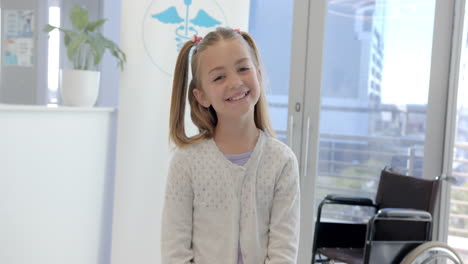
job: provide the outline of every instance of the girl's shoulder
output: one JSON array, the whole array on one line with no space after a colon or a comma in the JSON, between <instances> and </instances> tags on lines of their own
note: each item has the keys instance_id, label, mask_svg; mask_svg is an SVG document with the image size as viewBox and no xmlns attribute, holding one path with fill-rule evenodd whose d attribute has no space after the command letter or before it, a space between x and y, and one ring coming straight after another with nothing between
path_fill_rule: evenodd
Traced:
<instances>
[{"instance_id":1,"label":"girl's shoulder","mask_svg":"<svg viewBox=\"0 0 468 264\"><path fill-rule=\"evenodd\" d=\"M172 152L173 156L172 154L173 159L184 159L189 158L195 155L199 155L203 153L207 152L209 145L209 139L206 139L199 142L189 145L182 147L174 147Z\"/></svg>"},{"instance_id":2,"label":"girl's shoulder","mask_svg":"<svg viewBox=\"0 0 468 264\"><path fill-rule=\"evenodd\" d=\"M270 153L275 155L281 157L289 159L296 159L296 157L294 153L290 147L283 142L276 138L268 135L266 135L266 141L264 145L264 151L266 151L266 153Z\"/></svg>"}]
</instances>

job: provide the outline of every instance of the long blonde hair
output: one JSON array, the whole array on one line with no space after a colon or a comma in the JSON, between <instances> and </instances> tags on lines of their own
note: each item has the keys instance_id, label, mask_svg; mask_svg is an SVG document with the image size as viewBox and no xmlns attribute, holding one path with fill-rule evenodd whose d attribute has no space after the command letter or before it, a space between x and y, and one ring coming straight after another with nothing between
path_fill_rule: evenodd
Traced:
<instances>
[{"instance_id":1,"label":"long blonde hair","mask_svg":"<svg viewBox=\"0 0 468 264\"><path fill-rule=\"evenodd\" d=\"M261 63L258 50L252 37L247 32L238 32L232 29L219 26L216 30L209 33L200 41L196 44L191 40L186 42L182 47L179 53L175 67L172 92L170 114L170 139L179 147L187 146L213 137L215 128L218 121L216 113L213 107L206 108L199 104L193 93L194 88L201 88L200 81L198 77L199 56L204 50L222 40L226 40L239 39L244 41L248 46L257 68L261 68ZM269 134L274 136L274 132L272 128L268 113L267 103L263 85L263 81L259 99L255 106L254 115L254 119L256 127ZM191 109L191 118L193 122L199 129L199 134L189 137L186 135L184 119L185 115L185 107L188 87L188 99ZM188 68L190 52L195 45L195 47L191 55L191 65L192 79L189 85L188 83L189 68Z\"/></svg>"}]
</instances>

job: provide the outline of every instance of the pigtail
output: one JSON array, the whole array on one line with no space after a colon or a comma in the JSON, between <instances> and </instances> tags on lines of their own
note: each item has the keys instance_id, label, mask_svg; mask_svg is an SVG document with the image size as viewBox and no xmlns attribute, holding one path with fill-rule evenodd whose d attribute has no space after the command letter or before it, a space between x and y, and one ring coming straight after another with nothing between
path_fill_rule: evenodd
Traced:
<instances>
[{"instance_id":1,"label":"pigtail","mask_svg":"<svg viewBox=\"0 0 468 264\"><path fill-rule=\"evenodd\" d=\"M191 108L191 117L192 121L199 130L199 134L191 138L194 143L200 140L207 138L212 138L214 134L214 129L217 124L217 116L215 111L212 106L206 108L200 104L198 102L193 94L193 91L196 87L196 80L192 78L189 88L189 95L188 100L190 104Z\"/></svg>"},{"instance_id":2,"label":"pigtail","mask_svg":"<svg viewBox=\"0 0 468 264\"><path fill-rule=\"evenodd\" d=\"M251 47L255 60L260 64L261 62L259 55L259 52L256 46L255 42L251 36L246 32L240 31L240 34L250 47ZM259 66L261 65L256 65Z\"/></svg>"},{"instance_id":3,"label":"pigtail","mask_svg":"<svg viewBox=\"0 0 468 264\"><path fill-rule=\"evenodd\" d=\"M178 146L186 145L189 141L185 131L185 107L187 95L189 67L189 55L194 43L191 41L187 41L182 47L179 53L174 72L172 92L171 101L169 127L170 131L169 138Z\"/></svg>"}]
</instances>

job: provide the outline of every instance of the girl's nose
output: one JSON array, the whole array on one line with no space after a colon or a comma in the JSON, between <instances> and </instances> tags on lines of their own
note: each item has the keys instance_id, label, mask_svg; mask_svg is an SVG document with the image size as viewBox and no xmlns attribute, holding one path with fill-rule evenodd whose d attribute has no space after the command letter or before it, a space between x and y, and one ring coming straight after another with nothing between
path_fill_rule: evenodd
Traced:
<instances>
[{"instance_id":1,"label":"girl's nose","mask_svg":"<svg viewBox=\"0 0 468 264\"><path fill-rule=\"evenodd\" d=\"M243 82L240 76L236 73L234 73L233 75L232 73L229 84L231 86L228 88L234 89L242 87L243 83Z\"/></svg>"}]
</instances>

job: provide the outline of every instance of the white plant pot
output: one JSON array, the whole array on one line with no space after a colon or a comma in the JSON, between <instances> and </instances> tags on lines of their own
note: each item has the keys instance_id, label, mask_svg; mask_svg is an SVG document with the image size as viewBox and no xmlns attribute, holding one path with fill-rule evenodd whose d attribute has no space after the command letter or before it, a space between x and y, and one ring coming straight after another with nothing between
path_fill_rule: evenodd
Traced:
<instances>
[{"instance_id":1,"label":"white plant pot","mask_svg":"<svg viewBox=\"0 0 468 264\"><path fill-rule=\"evenodd\" d=\"M96 71L74 70L61 70L60 78L61 82L60 89L62 100L63 105L70 106L91 107L95 105L99 93L100 73Z\"/></svg>"}]
</instances>

